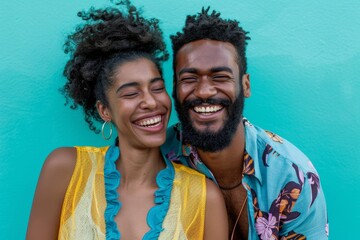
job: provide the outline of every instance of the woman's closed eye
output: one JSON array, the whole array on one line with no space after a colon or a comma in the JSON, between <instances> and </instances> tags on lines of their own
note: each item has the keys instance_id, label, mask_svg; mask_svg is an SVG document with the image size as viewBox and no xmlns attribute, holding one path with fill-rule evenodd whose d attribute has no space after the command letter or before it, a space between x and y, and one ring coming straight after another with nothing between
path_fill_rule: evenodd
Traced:
<instances>
[{"instance_id":1,"label":"woman's closed eye","mask_svg":"<svg viewBox=\"0 0 360 240\"><path fill-rule=\"evenodd\" d=\"M128 98L132 98L137 96L138 94L138 92L134 91L130 91L132 92L128 92L121 94L121 97Z\"/></svg>"},{"instance_id":2,"label":"woman's closed eye","mask_svg":"<svg viewBox=\"0 0 360 240\"><path fill-rule=\"evenodd\" d=\"M155 93L163 93L161 92L165 91L165 85L163 81L159 81L155 82L151 88L151 91Z\"/></svg>"},{"instance_id":3,"label":"woman's closed eye","mask_svg":"<svg viewBox=\"0 0 360 240\"><path fill-rule=\"evenodd\" d=\"M165 89L165 87L158 87L160 88L156 88L152 90L152 91L156 93L160 93L164 91Z\"/></svg>"}]
</instances>

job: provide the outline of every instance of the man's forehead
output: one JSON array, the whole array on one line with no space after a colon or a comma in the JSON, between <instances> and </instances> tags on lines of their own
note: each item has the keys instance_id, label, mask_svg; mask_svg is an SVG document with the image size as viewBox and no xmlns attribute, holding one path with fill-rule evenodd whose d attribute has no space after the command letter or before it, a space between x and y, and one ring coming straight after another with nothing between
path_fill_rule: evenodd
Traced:
<instances>
[{"instance_id":1,"label":"man's forehead","mask_svg":"<svg viewBox=\"0 0 360 240\"><path fill-rule=\"evenodd\" d=\"M205 53L209 51L227 51L236 53L236 49L235 48L231 43L227 42L220 41L208 39L200 39L202 40L198 40L190 42L182 46L178 52L178 54L181 53L190 54L188 53L196 51L200 53L201 52Z\"/></svg>"},{"instance_id":2,"label":"man's forehead","mask_svg":"<svg viewBox=\"0 0 360 240\"><path fill-rule=\"evenodd\" d=\"M198 65L213 65L212 67L223 65L227 65L231 64L236 63L237 53L235 47L231 43L213 40L206 39L194 41L184 45L178 52L176 58L177 71L179 66L180 68L187 67L194 67Z\"/></svg>"}]
</instances>

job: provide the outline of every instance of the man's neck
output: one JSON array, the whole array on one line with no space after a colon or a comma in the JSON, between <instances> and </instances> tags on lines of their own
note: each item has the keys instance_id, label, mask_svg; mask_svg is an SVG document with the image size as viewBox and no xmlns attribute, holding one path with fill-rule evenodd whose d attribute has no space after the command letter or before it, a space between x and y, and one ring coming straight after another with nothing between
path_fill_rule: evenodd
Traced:
<instances>
[{"instance_id":1,"label":"man's neck","mask_svg":"<svg viewBox=\"0 0 360 240\"><path fill-rule=\"evenodd\" d=\"M220 185L229 185L233 184L235 180L239 180L241 176L243 167L243 160L245 145L245 133L244 126L241 121L235 133L229 146L222 150L217 152L205 152L199 149L197 149L199 156L201 159L214 175L216 179Z\"/></svg>"}]
</instances>

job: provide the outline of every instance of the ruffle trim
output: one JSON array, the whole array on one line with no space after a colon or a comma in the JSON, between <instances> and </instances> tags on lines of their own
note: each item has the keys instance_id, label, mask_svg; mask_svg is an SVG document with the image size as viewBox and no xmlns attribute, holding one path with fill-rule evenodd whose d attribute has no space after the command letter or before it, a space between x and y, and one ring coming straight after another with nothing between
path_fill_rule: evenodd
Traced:
<instances>
[{"instance_id":1,"label":"ruffle trim","mask_svg":"<svg viewBox=\"0 0 360 240\"><path fill-rule=\"evenodd\" d=\"M170 162L163 156L165 160L166 164L166 168L162 169L158 174L156 178L156 181L159 188L155 191L155 195L154 202L156 205L151 208L148 213L147 218L147 223L150 228L150 230L145 234L143 239L150 240L154 240L158 239L160 234L163 230L162 225L169 208L172 188L173 186L174 172L174 168L171 162Z\"/></svg>"},{"instance_id":2,"label":"ruffle trim","mask_svg":"<svg viewBox=\"0 0 360 240\"><path fill-rule=\"evenodd\" d=\"M115 163L119 156L120 152L117 146L111 145L106 153L105 160L104 172L105 186L105 192L106 200L107 204L105 212L106 234L106 240L116 240L120 239L120 233L114 220L114 218L117 214L121 208L121 204L118 199L117 189L119 186L121 176L119 172L116 168Z\"/></svg>"},{"instance_id":3,"label":"ruffle trim","mask_svg":"<svg viewBox=\"0 0 360 240\"><path fill-rule=\"evenodd\" d=\"M117 169L115 163L121 153L117 146L111 145L108 150L105 157L104 175L105 181L105 192L107 204L105 212L106 234L106 240L116 240L120 239L121 235L114 220L114 218L118 213L122 205L118 198L117 188L119 187L121 175ZM166 168L162 169L157 175L156 180L158 187L154 194L154 203L157 204L150 209L147 215L147 223L150 229L143 237L144 240L155 240L159 238L160 234L163 230L162 225L169 208L174 176L174 168L171 162L164 157L166 164Z\"/></svg>"}]
</instances>

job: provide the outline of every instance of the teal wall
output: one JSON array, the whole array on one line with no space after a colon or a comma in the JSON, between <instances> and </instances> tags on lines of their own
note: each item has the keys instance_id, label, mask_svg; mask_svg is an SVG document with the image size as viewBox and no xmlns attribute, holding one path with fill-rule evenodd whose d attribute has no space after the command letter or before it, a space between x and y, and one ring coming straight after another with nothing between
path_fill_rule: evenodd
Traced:
<instances>
[{"instance_id":1,"label":"teal wall","mask_svg":"<svg viewBox=\"0 0 360 240\"><path fill-rule=\"evenodd\" d=\"M225 17L239 19L246 30L250 31L251 40L248 47L248 62L252 86L252 97L246 101L246 115L253 123L275 132L293 142L311 158L320 175L328 206L331 239L354 239L360 220L357 210L360 205L360 156L360 78L360 1L354 0L334 1L322 0L284 1L248 1L243 0L221 1L202 1L186 0L176 1L154 0L143 1L137 0L135 4L144 6L145 15L160 17L169 46L168 36L182 26L186 14L193 14L203 6L211 5L222 12ZM59 146L86 145L107 145L100 136L89 131L80 111L73 111L64 106L64 100L57 90L63 84L62 69L67 58L62 51L62 44L66 36L80 20L76 16L77 10L86 9L92 5L98 6L108 1L91 0L52 1L38 0L2 1L0 8L0 189L0 239L24 239L29 213L38 176L45 158L50 151ZM172 73L170 61L165 66L165 77L170 91L172 80ZM171 122L176 121L176 115L172 114Z\"/></svg>"}]
</instances>

